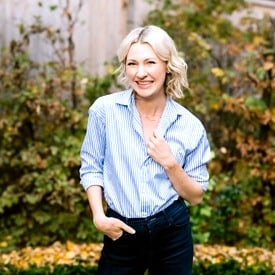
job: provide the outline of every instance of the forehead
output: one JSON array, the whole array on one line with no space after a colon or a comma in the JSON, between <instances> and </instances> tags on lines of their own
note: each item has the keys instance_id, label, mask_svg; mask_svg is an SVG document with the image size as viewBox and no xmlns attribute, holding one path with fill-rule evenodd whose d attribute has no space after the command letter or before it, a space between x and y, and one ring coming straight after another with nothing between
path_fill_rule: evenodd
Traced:
<instances>
[{"instance_id":1,"label":"forehead","mask_svg":"<svg viewBox=\"0 0 275 275\"><path fill-rule=\"evenodd\" d=\"M142 59L151 59L149 58L160 59L154 51L150 44L146 43L135 43L130 46L127 56L127 59L135 59L133 60Z\"/></svg>"}]
</instances>

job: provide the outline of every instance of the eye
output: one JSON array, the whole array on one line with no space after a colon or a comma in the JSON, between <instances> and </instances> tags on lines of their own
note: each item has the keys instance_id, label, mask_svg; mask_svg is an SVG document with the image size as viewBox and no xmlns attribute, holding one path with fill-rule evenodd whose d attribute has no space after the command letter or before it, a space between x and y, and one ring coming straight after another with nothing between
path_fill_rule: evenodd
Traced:
<instances>
[{"instance_id":1,"label":"eye","mask_svg":"<svg viewBox=\"0 0 275 275\"><path fill-rule=\"evenodd\" d=\"M152 60L147 62L150 64L156 64L156 62Z\"/></svg>"},{"instance_id":2,"label":"eye","mask_svg":"<svg viewBox=\"0 0 275 275\"><path fill-rule=\"evenodd\" d=\"M134 66L135 64L135 63L130 61L130 62L127 63L127 66Z\"/></svg>"}]
</instances>

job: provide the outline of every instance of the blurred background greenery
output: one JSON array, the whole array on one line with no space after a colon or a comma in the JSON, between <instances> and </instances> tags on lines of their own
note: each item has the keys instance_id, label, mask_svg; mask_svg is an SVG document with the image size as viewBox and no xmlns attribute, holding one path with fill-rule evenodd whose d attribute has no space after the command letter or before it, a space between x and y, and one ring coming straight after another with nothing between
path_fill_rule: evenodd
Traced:
<instances>
[{"instance_id":1,"label":"blurred background greenery","mask_svg":"<svg viewBox=\"0 0 275 275\"><path fill-rule=\"evenodd\" d=\"M179 50L189 65L188 75L191 89L180 102L202 120L207 130L212 150L212 160L209 165L210 186L201 205L190 208L195 243L220 244L236 246L257 246L274 249L275 141L275 82L274 78L275 36L275 19L267 15L260 18L245 16L241 19L241 25L234 25L230 17L233 13L245 8L245 2L240 0L233 1L219 0L211 1L194 0L185 5L166 0L159 2L158 7L149 13L144 24L154 24L164 28L174 38ZM66 18L69 26L62 32L44 26L38 16L32 25L19 25L20 37L1 49L0 58L0 252L26 246L49 245L56 241L101 242L102 236L94 229L86 195L79 183L79 151L85 133L88 106L99 96L122 89L116 81L116 61L106 64L108 74L99 77L89 75L75 59L74 22L67 6ZM59 47L58 58L42 63L31 60L27 50L31 36L40 33L54 49Z\"/></svg>"}]
</instances>

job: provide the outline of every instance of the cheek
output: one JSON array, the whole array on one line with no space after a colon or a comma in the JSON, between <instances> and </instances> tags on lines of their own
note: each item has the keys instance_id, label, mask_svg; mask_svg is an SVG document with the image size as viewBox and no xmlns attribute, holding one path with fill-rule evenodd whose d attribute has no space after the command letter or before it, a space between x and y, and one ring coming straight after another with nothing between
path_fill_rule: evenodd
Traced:
<instances>
[{"instance_id":1,"label":"cheek","mask_svg":"<svg viewBox=\"0 0 275 275\"><path fill-rule=\"evenodd\" d=\"M134 70L128 69L126 69L125 72L126 77L130 79L131 78L135 75L135 74Z\"/></svg>"},{"instance_id":2,"label":"cheek","mask_svg":"<svg viewBox=\"0 0 275 275\"><path fill-rule=\"evenodd\" d=\"M159 79L165 79L166 75L166 70L165 70L162 68L158 68L158 69L151 73L153 73L153 74L158 76Z\"/></svg>"},{"instance_id":3,"label":"cheek","mask_svg":"<svg viewBox=\"0 0 275 275\"><path fill-rule=\"evenodd\" d=\"M159 72L158 76L156 77L158 78L160 82L165 82L166 76L166 72L162 73L164 72Z\"/></svg>"}]
</instances>

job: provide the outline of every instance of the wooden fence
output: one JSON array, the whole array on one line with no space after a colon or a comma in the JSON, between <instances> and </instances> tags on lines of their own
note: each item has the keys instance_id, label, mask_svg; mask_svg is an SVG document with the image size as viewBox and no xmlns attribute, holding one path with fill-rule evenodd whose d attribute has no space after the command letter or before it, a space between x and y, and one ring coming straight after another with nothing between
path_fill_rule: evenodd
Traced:
<instances>
[{"instance_id":1,"label":"wooden fence","mask_svg":"<svg viewBox=\"0 0 275 275\"><path fill-rule=\"evenodd\" d=\"M7 46L10 41L18 37L18 24L22 23L28 25L34 22L35 16L40 16L43 24L57 28L65 28L66 24L61 13L62 9L56 9L50 8L56 5L63 7L69 2L74 17L76 15L79 3L83 1L83 5L78 16L78 22L75 28L75 34L74 39L76 47L76 61L83 63L85 69L93 75L102 75L105 71L104 63L111 60L115 57L117 48L121 40L130 29L141 24L147 13L157 5L158 1L152 1L156 4L149 4L148 0L39 0L0 0L0 47ZM34 36L31 41L29 49L29 53L34 60L41 61L52 59L53 51L41 36ZM275 0L258 1L254 0L247 0L255 6L254 13L258 15L268 10L275 14ZM177 0L186 5L189 0Z\"/></svg>"},{"instance_id":2,"label":"wooden fence","mask_svg":"<svg viewBox=\"0 0 275 275\"><path fill-rule=\"evenodd\" d=\"M105 71L104 63L111 60L115 57L117 48L121 40L130 29L141 24L148 11L153 7L146 0L69 0L73 16L77 16L78 4L83 1L83 5L78 16L78 22L75 27L75 35L74 39L76 48L76 61L83 63L88 72L94 75L102 75ZM47 0L42 1L34 0L0 0L0 47L5 47L12 39L16 39L19 35L17 26L22 23L28 25L34 22L35 16L40 16L43 23L47 26L53 26L53 28L65 28L66 24L61 14L62 9L53 9L54 5L64 7L67 0ZM44 61L52 58L53 51L41 36L36 35L32 38L30 43L29 52L33 59L39 61Z\"/></svg>"}]
</instances>

